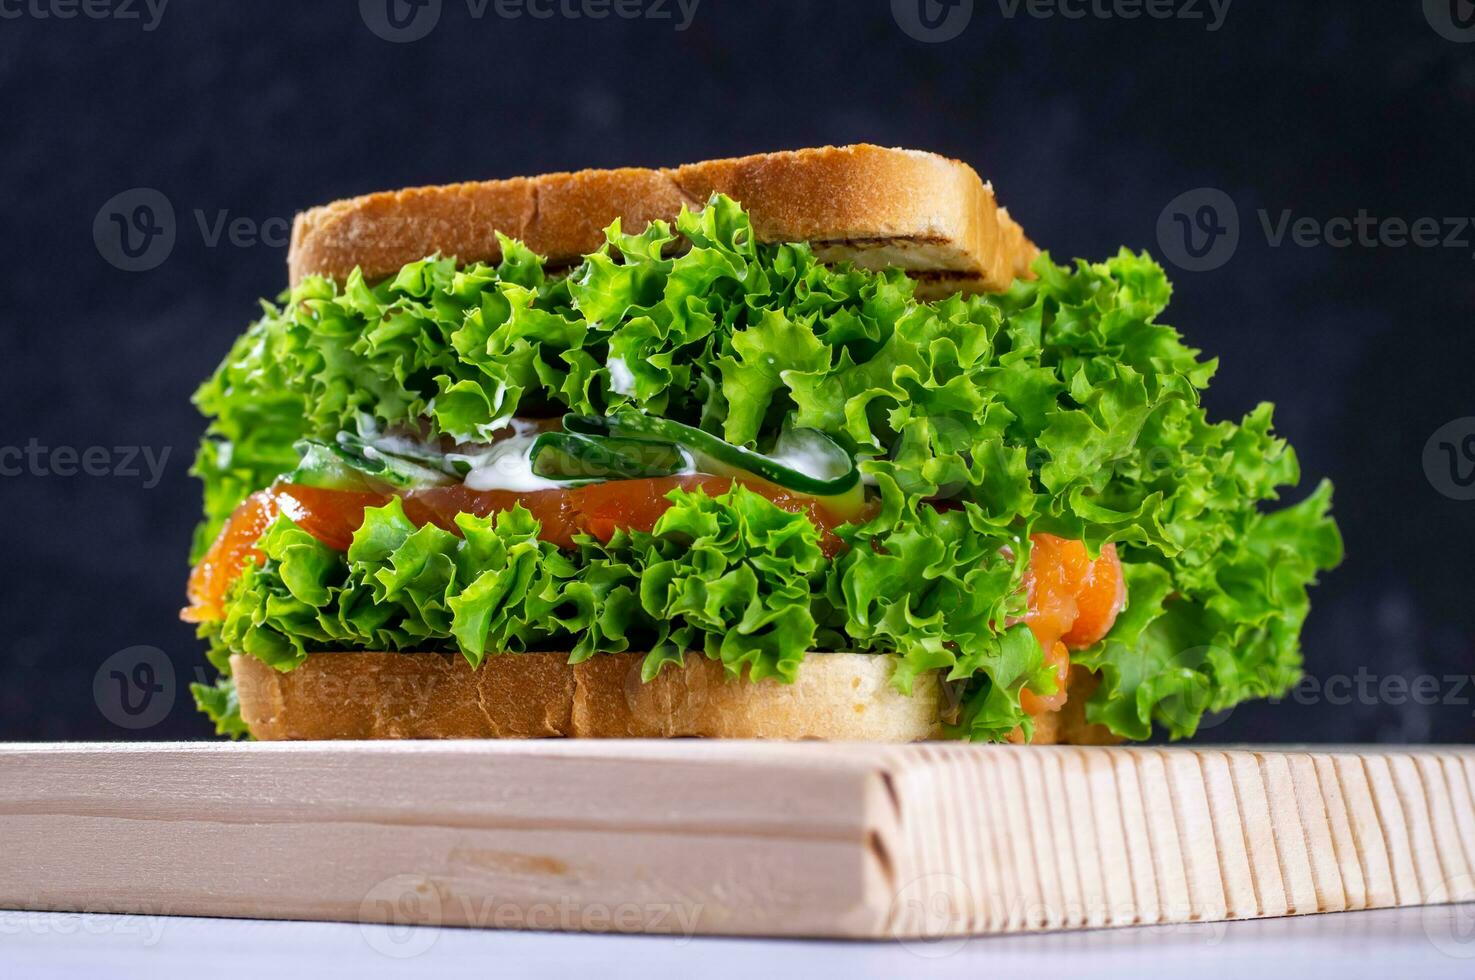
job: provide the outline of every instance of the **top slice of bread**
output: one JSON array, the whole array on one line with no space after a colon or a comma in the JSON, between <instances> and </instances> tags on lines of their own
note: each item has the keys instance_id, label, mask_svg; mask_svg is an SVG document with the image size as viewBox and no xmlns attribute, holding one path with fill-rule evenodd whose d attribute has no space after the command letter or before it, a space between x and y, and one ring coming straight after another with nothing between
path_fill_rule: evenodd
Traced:
<instances>
[{"instance_id":1,"label":"top slice of bread","mask_svg":"<svg viewBox=\"0 0 1475 980\"><path fill-rule=\"evenodd\" d=\"M289 255L289 276L294 285L311 274L343 281L357 266L370 281L389 276L408 263L439 252L463 263L500 260L497 232L522 241L556 267L572 265L604 243L603 229L619 217L626 232L639 232L653 219L673 220L683 206L696 210L718 191L744 204L761 242L810 242L823 262L850 261L869 268L900 267L921 280L929 293L999 291L1027 275L1038 250L995 198L992 188L964 163L927 152L859 145L780 152L656 169L591 170L376 193L314 208L296 216Z\"/></svg>"}]
</instances>

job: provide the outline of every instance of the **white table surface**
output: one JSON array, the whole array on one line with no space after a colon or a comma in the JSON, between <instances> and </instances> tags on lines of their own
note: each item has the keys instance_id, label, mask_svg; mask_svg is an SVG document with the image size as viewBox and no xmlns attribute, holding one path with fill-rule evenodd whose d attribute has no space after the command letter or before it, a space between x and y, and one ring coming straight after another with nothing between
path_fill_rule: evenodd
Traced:
<instances>
[{"instance_id":1,"label":"white table surface","mask_svg":"<svg viewBox=\"0 0 1475 980\"><path fill-rule=\"evenodd\" d=\"M0 911L0 976L21 978L86 977L210 980L239 975L261 980L307 975L317 978L397 976L554 977L575 974L595 980L707 977L778 980L789 977L990 977L1037 976L1191 980L1220 976L1251 977L1255 980L1376 977L1475 978L1475 905L1387 910L1248 922L1155 927L910 944L655 937L381 927L346 924Z\"/></svg>"}]
</instances>

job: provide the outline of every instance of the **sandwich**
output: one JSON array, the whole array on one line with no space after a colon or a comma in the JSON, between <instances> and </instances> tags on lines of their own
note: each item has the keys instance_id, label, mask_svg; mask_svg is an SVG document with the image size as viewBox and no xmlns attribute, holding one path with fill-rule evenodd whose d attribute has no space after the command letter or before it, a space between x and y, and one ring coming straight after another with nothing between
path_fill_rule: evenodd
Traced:
<instances>
[{"instance_id":1,"label":"sandwich","mask_svg":"<svg viewBox=\"0 0 1475 980\"><path fill-rule=\"evenodd\" d=\"M1274 433L1269 403L1236 421L1210 421L1199 397L1217 368L1160 319L1172 291L1162 268L1144 253L1062 264L1038 250L971 167L934 154L861 145L777 153L662 169L588 171L371 194L298 214L291 239L288 288L245 330L194 398L208 422L194 469L205 491L183 619L198 625L220 679L193 692L220 734L266 738L692 737L1090 744L1193 735L1206 714L1286 692L1299 678L1309 587L1342 557L1326 482L1294 503L1279 500L1300 478L1295 452Z\"/></svg>"}]
</instances>

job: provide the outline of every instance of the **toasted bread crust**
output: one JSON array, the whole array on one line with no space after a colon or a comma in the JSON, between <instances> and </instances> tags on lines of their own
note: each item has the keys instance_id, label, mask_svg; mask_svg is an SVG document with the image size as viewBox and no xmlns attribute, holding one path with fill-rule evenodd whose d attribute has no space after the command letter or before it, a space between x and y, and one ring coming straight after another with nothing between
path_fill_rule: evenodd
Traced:
<instances>
[{"instance_id":1,"label":"toasted bread crust","mask_svg":"<svg viewBox=\"0 0 1475 980\"><path fill-rule=\"evenodd\" d=\"M637 232L653 219L673 220L683 205L696 209L719 191L741 202L751 214L756 235L764 242L810 242L824 261L850 260L871 268L897 266L925 277L929 290L945 282L948 291L999 291L1028 273L1037 250L971 167L932 153L858 145L780 152L659 169L596 170L382 192L314 208L296 216L289 255L291 283L313 274L344 280L356 266L371 280L391 275L407 263L438 252L465 262L499 260L498 232L522 241L556 267L572 264L604 243L603 229L619 217L627 232Z\"/></svg>"},{"instance_id":2,"label":"toasted bread crust","mask_svg":"<svg viewBox=\"0 0 1475 980\"><path fill-rule=\"evenodd\" d=\"M721 664L692 654L681 669L667 668L648 684L640 679L641 653L602 654L571 667L565 653L530 653L490 657L474 671L460 655L381 653L315 653L293 671L280 673L248 655L231 657L243 717L255 737L262 740L588 737L592 738L658 738L681 737L906 742L938 738L947 704L945 690L936 672L919 677L909 697L890 687L890 658L863 654L811 654L805 659L795 683L729 681ZM1084 741L1101 737L1067 711L1037 727L1035 743ZM1072 692L1082 704L1094 681L1085 671L1072 678Z\"/></svg>"}]
</instances>

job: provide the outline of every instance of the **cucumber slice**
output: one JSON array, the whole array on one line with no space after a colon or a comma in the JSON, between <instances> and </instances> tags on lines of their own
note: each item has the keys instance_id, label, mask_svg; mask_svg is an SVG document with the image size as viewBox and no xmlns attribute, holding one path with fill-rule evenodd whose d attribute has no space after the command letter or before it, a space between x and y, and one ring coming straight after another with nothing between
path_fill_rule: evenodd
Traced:
<instances>
[{"instance_id":1,"label":"cucumber slice","mask_svg":"<svg viewBox=\"0 0 1475 980\"><path fill-rule=\"evenodd\" d=\"M828 498L848 494L859 486L860 475L854 459L840 446L819 430L786 427L769 456L729 443L705 431L670 420L624 410L609 418L569 415L564 418L564 432L608 438L667 441L691 452L704 472L721 471L748 473L800 494Z\"/></svg>"},{"instance_id":2,"label":"cucumber slice","mask_svg":"<svg viewBox=\"0 0 1475 980\"><path fill-rule=\"evenodd\" d=\"M381 451L354 434L343 432L338 435L336 443L327 443L314 440L302 440L295 447L301 455L301 461L290 477L291 482L303 485L334 489L355 490L413 489L453 484L456 480L445 471L399 456Z\"/></svg>"},{"instance_id":3,"label":"cucumber slice","mask_svg":"<svg viewBox=\"0 0 1475 980\"><path fill-rule=\"evenodd\" d=\"M668 442L587 435L568 432L548 432L540 435L534 443L530 455L534 474L543 478L564 481L589 482L616 479L631 479L672 476L688 468L689 459L677 445Z\"/></svg>"},{"instance_id":4,"label":"cucumber slice","mask_svg":"<svg viewBox=\"0 0 1475 980\"><path fill-rule=\"evenodd\" d=\"M351 466L333 445L313 440L302 440L293 445L300 458L297 466L286 478L288 482L302 486L336 490L371 492L383 489L382 485L369 479L366 474Z\"/></svg>"}]
</instances>

